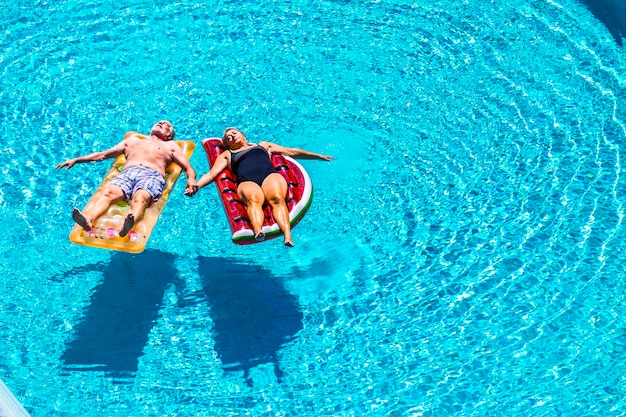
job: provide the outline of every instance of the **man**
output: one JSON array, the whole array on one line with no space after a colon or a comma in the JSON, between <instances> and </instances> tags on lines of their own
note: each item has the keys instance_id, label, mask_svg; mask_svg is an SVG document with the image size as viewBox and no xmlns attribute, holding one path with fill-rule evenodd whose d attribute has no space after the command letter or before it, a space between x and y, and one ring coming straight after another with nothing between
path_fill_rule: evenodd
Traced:
<instances>
[{"instance_id":1,"label":"man","mask_svg":"<svg viewBox=\"0 0 626 417\"><path fill-rule=\"evenodd\" d=\"M178 164L185 172L188 178L186 187L197 191L196 174L184 152L173 139L176 134L172 125L169 121L161 120L152 127L149 137L141 139L136 132L127 132L122 141L115 146L105 151L97 152L65 161L57 165L57 169L65 167L70 168L77 163L100 161L124 154L126 158L126 163L122 172L109 181L105 187L101 197L90 210L82 212L75 207L72 213L73 220L84 229L88 231L92 229L97 219L107 211L112 202L122 198L130 201L131 211L125 219L119 234L123 238L143 216L145 208L160 197L165 188L165 169L172 162Z\"/></svg>"}]
</instances>

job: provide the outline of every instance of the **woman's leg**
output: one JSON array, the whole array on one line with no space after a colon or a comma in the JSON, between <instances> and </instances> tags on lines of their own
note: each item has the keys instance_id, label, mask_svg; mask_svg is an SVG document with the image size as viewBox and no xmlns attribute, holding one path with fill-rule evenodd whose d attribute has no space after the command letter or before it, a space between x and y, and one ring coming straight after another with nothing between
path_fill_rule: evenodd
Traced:
<instances>
[{"instance_id":1,"label":"woman's leg","mask_svg":"<svg viewBox=\"0 0 626 417\"><path fill-rule=\"evenodd\" d=\"M260 240L265 237L261 233L264 220L263 205L265 198L263 194L263 191L259 185L251 181L246 181L239 184L237 191L239 197L246 206L249 219L253 229L254 236Z\"/></svg>"},{"instance_id":2,"label":"woman's leg","mask_svg":"<svg viewBox=\"0 0 626 417\"><path fill-rule=\"evenodd\" d=\"M287 246L293 246L290 227L289 214L285 199L288 187L286 181L283 176L277 173L272 173L263 181L262 188L265 198L271 206L274 219L282 232L284 236L284 244Z\"/></svg>"}]
</instances>

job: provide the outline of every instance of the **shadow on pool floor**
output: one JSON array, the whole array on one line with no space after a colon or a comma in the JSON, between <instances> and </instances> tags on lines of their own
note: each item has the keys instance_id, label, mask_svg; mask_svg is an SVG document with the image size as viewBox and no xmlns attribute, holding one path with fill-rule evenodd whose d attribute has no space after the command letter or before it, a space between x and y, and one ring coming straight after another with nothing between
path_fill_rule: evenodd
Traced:
<instances>
[{"instance_id":1,"label":"shadow on pool floor","mask_svg":"<svg viewBox=\"0 0 626 417\"><path fill-rule=\"evenodd\" d=\"M580 0L593 14L594 16L604 24L618 45L623 45L623 40L626 36L626 1L622 0Z\"/></svg>"},{"instance_id":2,"label":"shadow on pool floor","mask_svg":"<svg viewBox=\"0 0 626 417\"><path fill-rule=\"evenodd\" d=\"M102 282L95 288L82 319L73 329L73 334L62 357L64 372L77 371L102 371L118 383L129 383L138 369L138 362L148 341L149 334L158 317L166 289L174 284L180 300L191 300L195 303L208 302L214 329L215 349L226 371L243 371L246 383L251 386L250 370L262 364L273 364L277 381L283 376L277 356L281 346L293 339L302 328L302 314L296 298L285 289L282 280L261 266L242 263L234 259L199 257L198 270L203 290L191 297L184 297L184 282L179 278L174 255L152 250L147 250L139 254L114 253L109 263L89 264L65 273L60 281L69 277L80 279L81 275L97 271L103 274Z\"/></svg>"}]
</instances>

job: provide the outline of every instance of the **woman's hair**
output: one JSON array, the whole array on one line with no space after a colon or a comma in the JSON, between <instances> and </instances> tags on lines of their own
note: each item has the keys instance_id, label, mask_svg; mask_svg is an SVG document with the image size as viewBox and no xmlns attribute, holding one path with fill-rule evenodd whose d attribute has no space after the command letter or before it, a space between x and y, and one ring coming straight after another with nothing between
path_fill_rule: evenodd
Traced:
<instances>
[{"instance_id":1,"label":"woman's hair","mask_svg":"<svg viewBox=\"0 0 626 417\"><path fill-rule=\"evenodd\" d=\"M225 138L227 133L230 131L234 130L239 132L243 134L243 133L236 128L232 127L227 127L224 132L222 137L222 141L224 141ZM245 135L244 136L245 138Z\"/></svg>"},{"instance_id":2,"label":"woman's hair","mask_svg":"<svg viewBox=\"0 0 626 417\"><path fill-rule=\"evenodd\" d=\"M226 142L226 136L228 132L232 131L236 131L238 132L247 140L246 136L238 129L233 127L227 127L222 136L222 142L224 146L228 149L230 149Z\"/></svg>"}]
</instances>

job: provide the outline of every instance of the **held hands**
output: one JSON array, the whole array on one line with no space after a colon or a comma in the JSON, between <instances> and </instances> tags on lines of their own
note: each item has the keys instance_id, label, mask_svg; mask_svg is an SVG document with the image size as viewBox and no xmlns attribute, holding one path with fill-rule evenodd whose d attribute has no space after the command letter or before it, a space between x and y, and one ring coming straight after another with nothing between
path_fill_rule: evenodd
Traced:
<instances>
[{"instance_id":1,"label":"held hands","mask_svg":"<svg viewBox=\"0 0 626 417\"><path fill-rule=\"evenodd\" d=\"M187 183L186 188L184 192L184 194L190 197L197 193L198 189L199 189L198 185L196 181L189 180Z\"/></svg>"},{"instance_id":2,"label":"held hands","mask_svg":"<svg viewBox=\"0 0 626 417\"><path fill-rule=\"evenodd\" d=\"M187 187L184 192L184 194L190 197L194 195L198 190L204 187L213 182L213 174L210 172L203 175L197 182L195 181L192 183L188 181Z\"/></svg>"}]
</instances>

